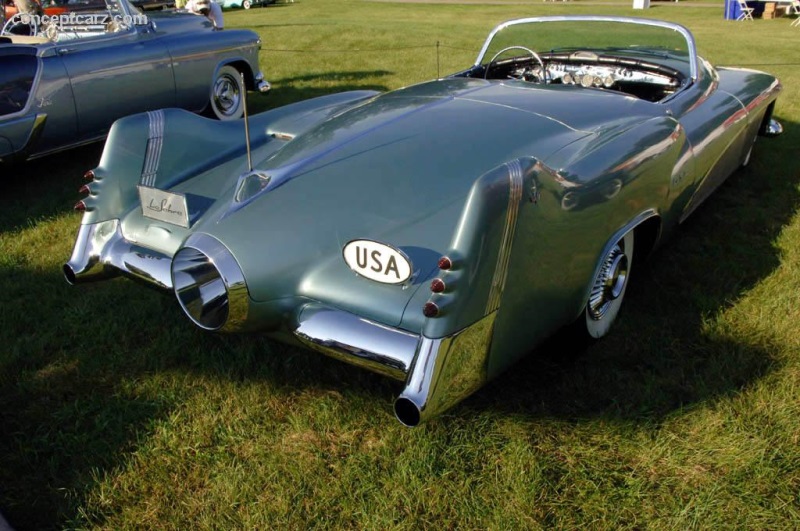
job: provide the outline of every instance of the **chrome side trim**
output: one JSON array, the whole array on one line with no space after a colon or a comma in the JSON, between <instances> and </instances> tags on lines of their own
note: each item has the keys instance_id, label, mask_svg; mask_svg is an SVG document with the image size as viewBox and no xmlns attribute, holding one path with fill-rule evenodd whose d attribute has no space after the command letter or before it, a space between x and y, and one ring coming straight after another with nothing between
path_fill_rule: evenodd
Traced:
<instances>
[{"instance_id":1,"label":"chrome side trim","mask_svg":"<svg viewBox=\"0 0 800 531\"><path fill-rule=\"evenodd\" d=\"M516 227L523 187L523 172L521 162L517 159L506 164L509 176L509 197L505 223L493 278L485 312L488 315L499 308L501 297L506 281L513 240Z\"/></svg>"},{"instance_id":2,"label":"chrome side trim","mask_svg":"<svg viewBox=\"0 0 800 531\"><path fill-rule=\"evenodd\" d=\"M148 111L147 114L149 122L149 133L141 176L140 183L142 186L155 187L155 183L163 147L164 125L164 113L162 109L157 111Z\"/></svg>"},{"instance_id":3,"label":"chrome side trim","mask_svg":"<svg viewBox=\"0 0 800 531\"><path fill-rule=\"evenodd\" d=\"M493 312L472 325L451 336L439 339L422 338L415 361L408 378L406 388L396 400L394 407L398 420L406 426L413 427L458 403L484 385L488 378L488 360L495 321L498 312Z\"/></svg>"},{"instance_id":4,"label":"chrome side trim","mask_svg":"<svg viewBox=\"0 0 800 531\"><path fill-rule=\"evenodd\" d=\"M301 309L293 333L296 338L307 347L345 362L403 381L408 373L413 362L420 336L376 323L347 312L330 308L317 303L311 303Z\"/></svg>"}]
</instances>

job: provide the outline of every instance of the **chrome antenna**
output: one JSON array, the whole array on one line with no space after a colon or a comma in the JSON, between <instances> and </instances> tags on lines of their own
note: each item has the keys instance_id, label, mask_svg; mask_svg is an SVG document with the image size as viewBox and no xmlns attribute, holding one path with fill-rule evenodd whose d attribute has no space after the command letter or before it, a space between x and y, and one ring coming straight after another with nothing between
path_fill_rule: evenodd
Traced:
<instances>
[{"instance_id":1,"label":"chrome antenna","mask_svg":"<svg viewBox=\"0 0 800 531\"><path fill-rule=\"evenodd\" d=\"M251 154L249 124L247 106L247 91L244 74L240 73L242 83L243 95L242 94L243 102L244 121L245 131L245 137L247 154L248 170L251 173L253 169Z\"/></svg>"}]
</instances>

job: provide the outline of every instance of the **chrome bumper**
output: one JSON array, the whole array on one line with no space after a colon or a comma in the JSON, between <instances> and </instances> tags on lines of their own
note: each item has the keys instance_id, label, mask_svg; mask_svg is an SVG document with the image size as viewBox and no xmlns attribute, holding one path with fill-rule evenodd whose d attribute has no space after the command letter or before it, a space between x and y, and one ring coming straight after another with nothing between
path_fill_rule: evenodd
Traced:
<instances>
[{"instance_id":1,"label":"chrome bumper","mask_svg":"<svg viewBox=\"0 0 800 531\"><path fill-rule=\"evenodd\" d=\"M72 284L109 278L122 274L166 290L172 290L171 268L171 257L137 245L125 239L121 232L118 220L110 220L104 222L80 226L71 258L62 268L68 282Z\"/></svg>"},{"instance_id":2,"label":"chrome bumper","mask_svg":"<svg viewBox=\"0 0 800 531\"><path fill-rule=\"evenodd\" d=\"M294 336L307 347L338 359L406 382L405 388L396 400L394 406L395 415L402 424L412 427L448 409L470 395L488 380L488 361L496 312L451 336L433 339L403 331L370 321L349 313L314 303L306 306L300 311Z\"/></svg>"},{"instance_id":3,"label":"chrome bumper","mask_svg":"<svg viewBox=\"0 0 800 531\"><path fill-rule=\"evenodd\" d=\"M364 319L354 314L317 303L309 303L299 308L289 328L298 341L309 348L346 362L405 382L405 388L395 401L394 410L399 421L407 426L415 426L455 405L479 388L488 380L488 361L497 310L452 336L433 339ZM173 290L172 265L174 258L137 245L123 238L117 219L99 223L81 226L71 258L62 268L69 284L106 279L122 274L166 290ZM219 329L245 330L248 326L248 312L243 308L250 304L243 276L236 300L231 296L231 325ZM209 247L198 243L182 249L203 249ZM226 290L230 296L232 292L230 282L226 280ZM196 324L202 325L187 311Z\"/></svg>"},{"instance_id":4,"label":"chrome bumper","mask_svg":"<svg viewBox=\"0 0 800 531\"><path fill-rule=\"evenodd\" d=\"M264 77L263 73L259 72L255 78L255 85L257 90L262 93L265 93L271 90L271 85Z\"/></svg>"}]
</instances>

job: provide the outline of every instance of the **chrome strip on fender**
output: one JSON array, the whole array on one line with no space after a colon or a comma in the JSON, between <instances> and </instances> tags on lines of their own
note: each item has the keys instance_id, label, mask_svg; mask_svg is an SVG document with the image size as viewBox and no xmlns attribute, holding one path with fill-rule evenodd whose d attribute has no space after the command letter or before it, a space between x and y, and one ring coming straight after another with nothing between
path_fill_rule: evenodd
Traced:
<instances>
[{"instance_id":1,"label":"chrome strip on fender","mask_svg":"<svg viewBox=\"0 0 800 531\"><path fill-rule=\"evenodd\" d=\"M486 316L499 308L501 296L506 282L508 266L510 260L511 252L523 187L523 173L521 164L519 160L515 160L506 164L509 172L509 199L506 218L495 270L485 312Z\"/></svg>"},{"instance_id":2,"label":"chrome strip on fender","mask_svg":"<svg viewBox=\"0 0 800 531\"><path fill-rule=\"evenodd\" d=\"M163 110L147 112L149 123L149 133L143 167L140 182L143 186L154 187L161 156L163 146L164 124L164 114Z\"/></svg>"}]
</instances>

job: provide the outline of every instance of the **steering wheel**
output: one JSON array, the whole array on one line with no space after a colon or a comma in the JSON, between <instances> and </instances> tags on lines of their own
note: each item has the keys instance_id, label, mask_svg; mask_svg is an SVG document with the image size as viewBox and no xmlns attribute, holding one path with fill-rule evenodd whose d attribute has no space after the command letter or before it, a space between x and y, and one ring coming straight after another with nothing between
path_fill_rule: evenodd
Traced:
<instances>
[{"instance_id":1,"label":"steering wheel","mask_svg":"<svg viewBox=\"0 0 800 531\"><path fill-rule=\"evenodd\" d=\"M538 62L541 68L544 77L546 80L547 74L543 61L539 55L534 51L524 46L518 45L514 45L505 48L499 51L495 54L487 65L485 70L484 79L488 79L488 74L492 66L498 57L502 54L510 50L519 49L527 52L534 59Z\"/></svg>"},{"instance_id":2,"label":"steering wheel","mask_svg":"<svg viewBox=\"0 0 800 531\"><path fill-rule=\"evenodd\" d=\"M38 33L38 28L35 17L25 13L17 13L9 18L3 26L0 32L0 36L13 35L27 35L34 36ZM22 28L27 28L27 33L21 33Z\"/></svg>"}]
</instances>

